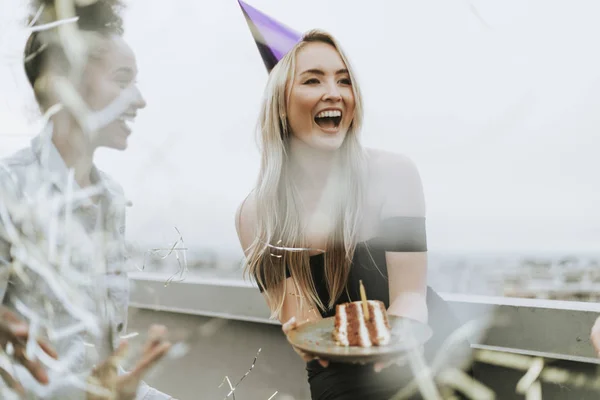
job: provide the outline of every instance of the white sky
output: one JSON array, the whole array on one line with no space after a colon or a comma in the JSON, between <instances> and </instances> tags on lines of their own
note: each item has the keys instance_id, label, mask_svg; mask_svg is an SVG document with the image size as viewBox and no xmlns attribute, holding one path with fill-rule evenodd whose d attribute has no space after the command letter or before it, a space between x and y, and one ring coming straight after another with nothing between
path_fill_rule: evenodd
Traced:
<instances>
[{"instance_id":1,"label":"white sky","mask_svg":"<svg viewBox=\"0 0 600 400\"><path fill-rule=\"evenodd\" d=\"M330 0L247 0L251 4L300 31L322 27L337 36L354 64L365 96L366 122L362 137L365 145L405 153L416 161L423 179L427 197L429 248L433 251L594 251L600 241L600 185L598 181L600 137L600 25L597 20L599 1L536 0L472 1L489 28L473 12L467 0L384 1ZM254 127L267 74L236 0L175 1L133 0L126 15L126 37L138 56L140 86L149 104L140 112L127 152L101 151L98 165L119 179L134 204L127 221L130 240L155 245L176 239L173 226L179 227L189 247L214 248L232 255L240 255L233 220L234 210L254 184L258 166L258 154L254 139ZM0 0L0 155L6 155L27 143L37 130L33 101L19 59L26 36L22 28L22 8L18 0Z\"/></svg>"}]
</instances>

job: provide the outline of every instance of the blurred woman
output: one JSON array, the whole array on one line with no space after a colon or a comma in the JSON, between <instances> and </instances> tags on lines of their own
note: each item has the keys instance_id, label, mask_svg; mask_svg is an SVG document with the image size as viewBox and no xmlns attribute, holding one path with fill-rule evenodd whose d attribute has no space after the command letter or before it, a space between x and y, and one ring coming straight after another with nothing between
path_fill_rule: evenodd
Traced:
<instances>
[{"instance_id":1,"label":"blurred woman","mask_svg":"<svg viewBox=\"0 0 600 400\"><path fill-rule=\"evenodd\" d=\"M34 391L38 396L55 399L86 398L85 389L64 377L77 377L111 389L117 399L167 399L171 397L147 386L141 380L144 374L164 356L170 347L164 327L152 327L141 357L130 373L121 371L120 376L108 383L105 378L114 365L100 362L115 353L122 354L124 349L118 337L126 332L129 285L125 265L125 199L121 187L95 166L94 155L100 147L125 150L132 131L131 125L137 114L146 104L136 85L137 67L135 55L122 36L121 2L113 0L87 2L82 6L66 1L47 1L33 1L35 29L27 41L24 56L24 67L41 111L50 119L42 133L32 140L31 146L20 151L2 162L1 184L5 192L15 193L23 199L37 196L40 188L49 186L52 193L66 199L67 206L57 208L47 204L48 219L53 211L59 214L58 220L66 222L57 229L81 229L83 238L94 244L86 254L78 243L68 243L75 253L67 265L75 265L77 272L91 280L91 285L82 283L78 288L82 296L74 307L81 307L98 318L104 334L99 338L80 328L53 341L60 360L69 360L69 371L48 371L50 384L45 388ZM1 274L0 295L5 305L29 318L37 316L60 329L76 327L79 322L44 277L31 272L26 279L17 273L8 280L8 274ZM0 269L6 270L17 253L7 226L0 230L0 260L10 260L0 264ZM73 197L73 193L84 193L88 190L90 196ZM57 245L65 238L58 233ZM64 18L70 10L74 18ZM95 394L88 393L86 397L96 399ZM93 344L96 354L90 350L89 343ZM37 382L28 382L30 390ZM25 380L27 375L21 374L18 378ZM46 237L44 243L54 240ZM98 265L105 266L99 272Z\"/></svg>"}]
</instances>

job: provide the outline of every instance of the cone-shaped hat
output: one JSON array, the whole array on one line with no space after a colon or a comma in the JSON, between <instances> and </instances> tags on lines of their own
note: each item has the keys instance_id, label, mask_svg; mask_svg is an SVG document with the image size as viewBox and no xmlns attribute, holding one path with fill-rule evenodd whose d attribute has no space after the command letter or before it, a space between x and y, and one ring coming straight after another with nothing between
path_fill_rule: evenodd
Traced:
<instances>
[{"instance_id":1,"label":"cone-shaped hat","mask_svg":"<svg viewBox=\"0 0 600 400\"><path fill-rule=\"evenodd\" d=\"M289 51L301 40L302 35L270 17L253 7L240 0L238 0L247 22L268 72L270 72L283 56Z\"/></svg>"}]
</instances>

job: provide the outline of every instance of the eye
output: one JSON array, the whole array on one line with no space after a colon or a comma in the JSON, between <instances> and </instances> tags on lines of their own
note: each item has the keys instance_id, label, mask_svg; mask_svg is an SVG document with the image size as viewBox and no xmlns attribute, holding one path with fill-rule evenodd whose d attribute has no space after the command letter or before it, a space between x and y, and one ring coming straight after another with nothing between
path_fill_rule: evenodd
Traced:
<instances>
[{"instance_id":1,"label":"eye","mask_svg":"<svg viewBox=\"0 0 600 400\"><path fill-rule=\"evenodd\" d=\"M339 83L340 83L344 85L350 85L352 84L350 79L348 78L344 78L339 81Z\"/></svg>"},{"instance_id":2,"label":"eye","mask_svg":"<svg viewBox=\"0 0 600 400\"><path fill-rule=\"evenodd\" d=\"M131 81L127 80L118 80L116 81L119 86L124 89L130 85Z\"/></svg>"},{"instance_id":3,"label":"eye","mask_svg":"<svg viewBox=\"0 0 600 400\"><path fill-rule=\"evenodd\" d=\"M303 83L306 84L318 84L319 82L319 80L315 78L312 78L307 80Z\"/></svg>"}]
</instances>

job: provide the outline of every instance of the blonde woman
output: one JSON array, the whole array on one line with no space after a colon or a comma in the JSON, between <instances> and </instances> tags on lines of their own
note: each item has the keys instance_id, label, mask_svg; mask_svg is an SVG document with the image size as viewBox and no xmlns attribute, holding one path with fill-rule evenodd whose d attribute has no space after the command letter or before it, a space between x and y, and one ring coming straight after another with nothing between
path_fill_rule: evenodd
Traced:
<instances>
[{"instance_id":1,"label":"blonde woman","mask_svg":"<svg viewBox=\"0 0 600 400\"><path fill-rule=\"evenodd\" d=\"M261 147L261 166L256 186L240 206L236 216L237 232L246 257L246 272L255 278L274 317L279 319L287 332L298 324L335 315L335 305L360 299L358 281L363 280L369 298L383 301L390 314L428 322L426 274L427 264L425 229L425 204L421 182L416 166L404 156L387 152L364 149L358 140L363 118L362 98L352 67L337 41L328 33L316 30L307 33L273 66L266 88L258 125ZM395 365L377 374L381 367L335 364L298 351L307 364L312 399L387 399L406 383L408 371Z\"/></svg>"}]
</instances>

